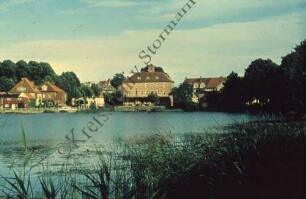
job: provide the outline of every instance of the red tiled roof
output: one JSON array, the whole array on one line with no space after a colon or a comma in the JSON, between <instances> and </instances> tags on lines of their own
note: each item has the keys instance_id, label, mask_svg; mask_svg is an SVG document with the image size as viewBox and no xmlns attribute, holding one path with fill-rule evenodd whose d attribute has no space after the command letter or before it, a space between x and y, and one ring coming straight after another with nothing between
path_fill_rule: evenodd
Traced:
<instances>
[{"instance_id":1,"label":"red tiled roof","mask_svg":"<svg viewBox=\"0 0 306 199\"><path fill-rule=\"evenodd\" d=\"M38 90L33 81L30 81L30 80L26 78L22 78L8 93L14 94L15 93L20 93L24 92L29 93L34 93L38 94L42 93ZM23 89L20 89L21 88Z\"/></svg>"},{"instance_id":2,"label":"red tiled roof","mask_svg":"<svg viewBox=\"0 0 306 199\"><path fill-rule=\"evenodd\" d=\"M110 79L103 81L101 81L97 84L101 86L107 85L110 85Z\"/></svg>"},{"instance_id":3,"label":"red tiled roof","mask_svg":"<svg viewBox=\"0 0 306 199\"><path fill-rule=\"evenodd\" d=\"M139 72L141 73L136 73L130 77L129 77L122 83L135 83L152 82L173 82L167 73L161 72Z\"/></svg>"},{"instance_id":4,"label":"red tiled roof","mask_svg":"<svg viewBox=\"0 0 306 199\"><path fill-rule=\"evenodd\" d=\"M222 77L206 78L186 78L184 82L187 83L191 84L198 83L203 83L205 84L205 88L208 89L214 89L216 88L228 78L224 77L220 76Z\"/></svg>"},{"instance_id":5,"label":"red tiled roof","mask_svg":"<svg viewBox=\"0 0 306 199\"><path fill-rule=\"evenodd\" d=\"M55 85L47 81L48 82L44 82L43 84L39 86L39 90L43 92L61 92L65 93L65 91L64 91ZM47 90L46 91L42 91L42 86L45 86L43 85L47 86Z\"/></svg>"}]
</instances>

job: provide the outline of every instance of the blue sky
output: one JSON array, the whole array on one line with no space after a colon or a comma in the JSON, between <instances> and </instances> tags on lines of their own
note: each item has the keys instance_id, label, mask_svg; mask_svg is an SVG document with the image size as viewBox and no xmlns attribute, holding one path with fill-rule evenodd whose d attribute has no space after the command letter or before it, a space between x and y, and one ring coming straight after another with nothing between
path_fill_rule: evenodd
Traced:
<instances>
[{"instance_id":1,"label":"blue sky","mask_svg":"<svg viewBox=\"0 0 306 199\"><path fill-rule=\"evenodd\" d=\"M85 0L0 0L0 61L7 59L17 61L22 59L26 61L32 60L49 62L58 74L64 71L74 71L82 81L98 81L112 77L114 73L125 71L127 75L134 65L143 66L142 60L138 58L139 52L151 45L163 29L188 0ZM235 71L242 75L245 69L252 60L259 58L270 58L277 63L281 62L281 57L290 52L294 46L306 38L306 0L195 0L196 4L184 17L158 50L156 55L152 56L152 63L163 67L177 83L183 81L185 77L192 77L227 76L231 71Z\"/></svg>"}]
</instances>

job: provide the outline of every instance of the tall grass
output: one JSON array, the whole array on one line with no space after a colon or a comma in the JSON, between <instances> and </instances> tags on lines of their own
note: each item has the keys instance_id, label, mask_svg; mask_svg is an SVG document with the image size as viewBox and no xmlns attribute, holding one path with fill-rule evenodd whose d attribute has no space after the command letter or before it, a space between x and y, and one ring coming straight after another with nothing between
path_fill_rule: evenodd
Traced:
<instances>
[{"instance_id":1,"label":"tall grass","mask_svg":"<svg viewBox=\"0 0 306 199\"><path fill-rule=\"evenodd\" d=\"M304 122L266 122L262 121L228 126L223 128L220 134L188 134L180 135L162 134L122 139L116 141L114 152L107 155L101 151L96 151L96 156L99 160L97 164L73 169L64 169L58 176L56 183L50 179L39 180L39 186L34 188L33 181L26 177L22 178L15 173L13 178L4 178L6 183L2 187L7 197L17 197L42 196L46 198L63 198L144 199L209 198L303 198L304 151L305 137L303 130Z\"/></svg>"},{"instance_id":2,"label":"tall grass","mask_svg":"<svg viewBox=\"0 0 306 199\"><path fill-rule=\"evenodd\" d=\"M20 119L20 130L21 140L21 144L25 152L27 152L28 148L27 142L28 144L28 139L27 134L23 125L22 121Z\"/></svg>"}]
</instances>

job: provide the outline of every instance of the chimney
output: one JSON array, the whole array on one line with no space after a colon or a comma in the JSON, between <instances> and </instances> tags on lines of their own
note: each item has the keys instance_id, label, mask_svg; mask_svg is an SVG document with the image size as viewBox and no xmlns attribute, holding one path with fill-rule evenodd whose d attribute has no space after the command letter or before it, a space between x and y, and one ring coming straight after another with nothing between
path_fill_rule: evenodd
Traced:
<instances>
[{"instance_id":1,"label":"chimney","mask_svg":"<svg viewBox=\"0 0 306 199\"><path fill-rule=\"evenodd\" d=\"M155 71L155 65L154 67L151 63L151 65L148 65L148 72L150 73L154 73Z\"/></svg>"}]
</instances>

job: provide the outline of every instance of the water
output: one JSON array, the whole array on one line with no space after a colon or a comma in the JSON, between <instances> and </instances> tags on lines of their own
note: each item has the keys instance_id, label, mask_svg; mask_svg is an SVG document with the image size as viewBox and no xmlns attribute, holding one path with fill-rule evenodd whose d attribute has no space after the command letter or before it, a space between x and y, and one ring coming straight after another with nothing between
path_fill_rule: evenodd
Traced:
<instances>
[{"instance_id":1,"label":"water","mask_svg":"<svg viewBox=\"0 0 306 199\"><path fill-rule=\"evenodd\" d=\"M83 141L76 143L79 147L72 150L70 155L76 157L79 165L91 164L93 160L93 156L90 152L99 147L103 146L107 148L113 141L114 138L129 137L142 134L163 133L173 133L175 134L204 132L219 126L239 122L245 122L251 119L247 114L236 114L205 112L194 112L190 113L180 112L163 112L159 113L133 112L111 112L113 113L87 114L57 113L51 114L28 114L24 115L12 114L0 115L0 175L9 175L10 171L25 167L29 170L34 169L34 174L41 172L46 165L51 168L62 167L61 163L65 160L65 148L62 147L70 143L65 136L72 139L72 130L76 139ZM27 143L30 148L30 152L24 153L21 140L21 123L27 135ZM68 167L71 163L67 163Z\"/></svg>"}]
</instances>

